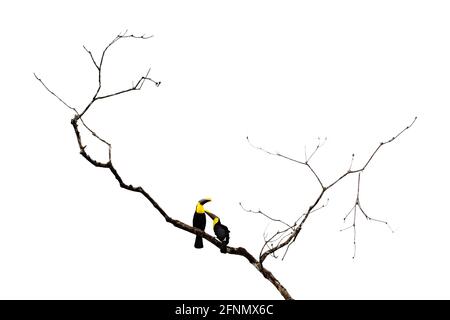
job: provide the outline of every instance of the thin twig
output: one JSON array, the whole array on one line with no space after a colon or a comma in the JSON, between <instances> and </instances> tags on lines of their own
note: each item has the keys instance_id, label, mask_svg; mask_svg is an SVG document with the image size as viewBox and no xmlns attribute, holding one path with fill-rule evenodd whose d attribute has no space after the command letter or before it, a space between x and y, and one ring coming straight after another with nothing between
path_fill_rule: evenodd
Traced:
<instances>
[{"instance_id":1,"label":"thin twig","mask_svg":"<svg viewBox=\"0 0 450 320\"><path fill-rule=\"evenodd\" d=\"M324 186L321 180L318 175L315 171L311 166L308 161L302 162L304 161L297 160L277 152L272 152L265 149L261 147L254 145L250 140L248 136L246 138L250 146L256 149L264 152L270 155L277 156L285 159L305 166L311 171L322 188L323 190Z\"/></svg>"},{"instance_id":2,"label":"thin twig","mask_svg":"<svg viewBox=\"0 0 450 320\"><path fill-rule=\"evenodd\" d=\"M351 171L353 164L355 155L353 152L351 159L351 160L348 171Z\"/></svg>"},{"instance_id":3,"label":"thin twig","mask_svg":"<svg viewBox=\"0 0 450 320\"><path fill-rule=\"evenodd\" d=\"M242 204L243 203L239 202L240 207L245 211L249 213L250 213L260 214L267 218L275 222L278 222L283 224L289 228L292 228L292 226L285 222L280 219L276 219L271 217L267 214L263 212L260 210L256 211L249 209L245 208Z\"/></svg>"},{"instance_id":4,"label":"thin twig","mask_svg":"<svg viewBox=\"0 0 450 320\"><path fill-rule=\"evenodd\" d=\"M36 79L43 85L46 90L54 96L62 103L68 108L75 112L77 114L78 114L78 110L77 112L76 108L72 107L69 105L57 95L47 87L43 81L34 73L33 73Z\"/></svg>"},{"instance_id":5,"label":"thin twig","mask_svg":"<svg viewBox=\"0 0 450 320\"><path fill-rule=\"evenodd\" d=\"M366 162L360 169L354 170L349 169L348 171L344 173L327 186L326 189L329 189L341 180L350 174L357 173L364 171L369 164L372 160L377 152L379 151L381 147L392 142L398 138L399 136L412 127L417 119L417 115L412 122L398 133L398 134L394 136L390 139L384 142L381 142L373 152L370 156Z\"/></svg>"},{"instance_id":6,"label":"thin twig","mask_svg":"<svg viewBox=\"0 0 450 320\"><path fill-rule=\"evenodd\" d=\"M97 69L98 70L100 70L100 68L96 62L91 51L89 51L83 44L83 47L88 54L89 54L92 61Z\"/></svg>"},{"instance_id":7,"label":"thin twig","mask_svg":"<svg viewBox=\"0 0 450 320\"><path fill-rule=\"evenodd\" d=\"M316 153L319 149L320 148L326 143L327 139L326 137L325 137L323 142L322 143L320 137L318 137L318 143L315 148L313 152L312 152L308 158L305 157L306 161L304 162L306 163L310 162L310 161L312 158ZM306 157L306 146L305 148L305 155Z\"/></svg>"}]
</instances>

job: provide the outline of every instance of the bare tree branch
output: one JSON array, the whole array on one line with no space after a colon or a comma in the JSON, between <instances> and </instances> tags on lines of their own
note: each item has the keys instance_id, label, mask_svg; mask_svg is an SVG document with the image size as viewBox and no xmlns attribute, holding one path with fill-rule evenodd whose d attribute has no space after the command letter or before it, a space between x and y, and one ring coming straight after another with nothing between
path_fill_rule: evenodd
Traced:
<instances>
[{"instance_id":1,"label":"bare tree branch","mask_svg":"<svg viewBox=\"0 0 450 320\"><path fill-rule=\"evenodd\" d=\"M297 160L293 158L284 155L277 152L272 152L265 149L261 147L257 146L252 143L251 142L248 136L246 138L250 146L251 146L256 149L264 152L270 155L277 156L288 160L302 165L305 165L313 174L322 188L324 188L324 186L321 180L315 171L308 162L315 153L321 146L320 144L318 145L316 149L311 155L309 158L306 155L306 148L305 151L305 156L306 160L305 162Z\"/></svg>"},{"instance_id":2,"label":"bare tree branch","mask_svg":"<svg viewBox=\"0 0 450 320\"><path fill-rule=\"evenodd\" d=\"M100 70L100 68L96 62L91 51L89 51L83 44L83 47L88 54L89 54L92 61L97 69L98 70Z\"/></svg>"},{"instance_id":3,"label":"bare tree branch","mask_svg":"<svg viewBox=\"0 0 450 320\"><path fill-rule=\"evenodd\" d=\"M353 213L353 223L350 225L340 230L340 231L344 231L349 229L352 228L353 230L353 240L354 248L353 257L351 258L355 259L356 253L356 221L357 209L361 210L360 211L367 220L376 222L384 224L392 231L390 232L394 232L393 230L387 221L376 219L371 217L366 214L361 205L360 198L360 190L361 172L359 172L358 175L357 190L356 199L354 203L354 204L350 210L345 216L343 220L344 220L344 223L351 213Z\"/></svg>"},{"instance_id":4,"label":"bare tree branch","mask_svg":"<svg viewBox=\"0 0 450 320\"><path fill-rule=\"evenodd\" d=\"M287 246L287 248L283 258L285 257L287 251L291 245L295 241L303 226L312 212L316 210L319 203L325 193L343 179L347 176L356 173L361 174L367 167L381 147L394 141L414 124L417 119L416 116L411 123L390 139L379 144L362 167L356 170L352 170L351 168L353 164L354 154L352 156L352 160L349 169L330 184L328 186L324 186L316 173L307 161L303 162L283 155L277 152L271 152L261 147L253 145L247 137L247 140L251 146L270 155L278 156L302 165L306 165L313 173L321 185L322 186L322 190L314 201L309 207L305 214L304 214L298 219L303 218L300 223L296 225L292 233L283 241L260 254L260 263L263 263L266 258L270 255L272 255L277 251ZM366 219L384 223L392 230L387 222L369 217L363 210L360 205L359 198L359 193L360 179L358 179L358 189L357 202L347 215L348 216L354 209L354 215L353 224L342 230L346 230L353 227L354 231L354 258L356 253L356 207L360 208L366 218ZM314 154L320 146L320 142L313 153ZM263 248L267 246L264 244ZM309 159L305 156L307 160Z\"/></svg>"},{"instance_id":5,"label":"bare tree branch","mask_svg":"<svg viewBox=\"0 0 450 320\"><path fill-rule=\"evenodd\" d=\"M244 211L251 213L260 214L274 222L278 222L286 226L287 228L283 230L279 230L273 234L269 239L264 232L263 237L265 241L261 249L259 257L261 264L265 258L261 260L265 247L273 249L279 246L285 239L293 234L295 226L299 223L300 219L304 218L306 215L306 213L302 214L294 223L295 224L291 225L279 219L272 218L272 217L265 213L260 210L254 210L248 209L243 206L241 202L239 204ZM320 210L328 205L329 199L327 199L327 202L318 207L312 209L310 213ZM282 259L283 261L290 246L290 243L283 255ZM279 257L275 254L276 250L269 254L275 258ZM273 245L277 242L277 245Z\"/></svg>"},{"instance_id":6,"label":"bare tree branch","mask_svg":"<svg viewBox=\"0 0 450 320\"><path fill-rule=\"evenodd\" d=\"M87 125L83 119L79 118L80 121L85 128L96 138L100 141L108 146L109 161L110 159L111 161L111 144L101 137L89 127ZM70 109L75 112L75 114L79 116L79 115L78 111L74 108L70 106L57 95L46 86L42 79L41 79L34 73L35 78L43 85L46 90L54 96L67 107ZM83 149L87 147L83 146Z\"/></svg>"},{"instance_id":7,"label":"bare tree branch","mask_svg":"<svg viewBox=\"0 0 450 320\"><path fill-rule=\"evenodd\" d=\"M354 258L356 254L356 222L357 208L361 211L362 215L368 220L385 224L390 228L389 224L385 221L369 217L361 206L359 197L360 191L360 180L361 174L367 167L381 147L394 141L415 123L417 116L408 126L390 139L379 144L362 167L356 170L352 169L354 157L353 153L349 169L327 186L322 181L316 171L310 164L311 159L324 144L326 139L322 142L320 138L313 152L308 157L305 146L305 161L300 161L277 152L272 152L252 144L247 136L248 143L254 148L268 154L282 158L307 167L322 188L312 203L295 221L292 225L281 220L268 215L260 210L256 211L247 209L240 203L241 208L248 212L260 214L271 221L283 224L286 228L275 232L271 237L264 233L264 243L261 249L258 260L243 247L226 247L226 253L242 256L260 272L266 279L270 281L285 299L292 299L288 291L269 270L264 267L263 263L268 256L278 257L277 251L285 247L282 259L284 259L291 246L295 242L305 223L311 214L325 207L328 203L328 198L326 203L320 204L326 192L347 176L358 173L358 180L356 200L354 206L344 218L344 222L353 211L353 223L341 231L353 228L354 248ZM93 53L83 46L85 50L89 55L98 72L98 84L94 95L90 102L84 107L82 113L78 112L76 108L72 107L47 87L43 81L35 74L36 79L43 85L45 89L67 107L75 113L71 121L72 126L75 133L80 154L95 167L107 169L114 177L121 188L138 193L145 197L167 222L177 228L202 237L220 249L224 246L216 237L169 216L151 196L148 192L141 187L126 183L113 164L111 155L112 149L111 143L99 136L95 131L88 127L82 117L92 106L98 100L106 99L129 92L140 90L146 80L150 81L157 86L161 84L149 77L150 67L145 75L140 77L138 81L130 87L116 92L100 95L102 84L102 73L105 57L108 50L114 43L123 38L148 39L153 36L136 36L125 31L114 38L103 50L99 62L94 57ZM86 150L86 146L83 142L79 127L80 123L98 140L108 146L109 159L105 162L95 160Z\"/></svg>"},{"instance_id":8,"label":"bare tree branch","mask_svg":"<svg viewBox=\"0 0 450 320\"><path fill-rule=\"evenodd\" d=\"M125 183L124 180L112 162L111 155L111 144L100 137L84 123L82 117L95 101L112 97L124 93L135 90L140 90L145 80L151 80L157 87L161 84L148 77L150 70L134 85L130 88L102 96L98 95L102 85L102 80L101 75L105 54L110 47L120 39L125 38L147 39L152 37L128 35L125 33L119 35L111 41L103 51L99 64L97 64L91 52L85 48L98 70L98 85L96 93L88 105L84 109L80 114L76 109L71 107L45 85L43 81L35 75L36 79L53 95L68 108L76 113L71 120L72 127L73 127L81 155L90 163L94 166L100 168L108 169L118 182L120 187L129 191L139 193L144 196L166 221L177 228L202 237L220 249L223 248L223 244L215 237L199 229L184 223L169 216L144 188ZM225 251L229 254L242 256L260 272L267 280L271 282L274 286L285 299L292 299L290 294L274 275L257 260L243 247L233 247L227 246ZM91 157L86 151L86 147L83 143L81 134L79 130L79 121L96 138L107 145L109 149L109 160L106 162L99 161Z\"/></svg>"},{"instance_id":9,"label":"bare tree branch","mask_svg":"<svg viewBox=\"0 0 450 320\"><path fill-rule=\"evenodd\" d=\"M407 130L412 127L416 120L417 120L417 116L416 116L411 123L402 130L399 133L388 140L380 143L370 156L366 162L361 168L356 170L352 170L350 169L335 180L331 184L326 187L326 190L330 188L348 175L350 174L357 173L364 171L369 164L372 160L377 152L385 145L390 143L397 139L397 138Z\"/></svg>"},{"instance_id":10,"label":"bare tree branch","mask_svg":"<svg viewBox=\"0 0 450 320\"><path fill-rule=\"evenodd\" d=\"M307 157L306 146L305 144L305 163L308 163L316 153L319 149L320 148L326 143L327 139L326 136L322 143L320 136L319 138L318 136L318 143L313 151L310 155L311 156Z\"/></svg>"},{"instance_id":11,"label":"bare tree branch","mask_svg":"<svg viewBox=\"0 0 450 320\"><path fill-rule=\"evenodd\" d=\"M73 107L72 107L69 105L62 99L47 87L43 81L34 73L33 73L36 79L43 85L46 90L54 96L62 103L68 108L75 112L77 115L78 113L78 111Z\"/></svg>"},{"instance_id":12,"label":"bare tree branch","mask_svg":"<svg viewBox=\"0 0 450 320\"><path fill-rule=\"evenodd\" d=\"M98 71L98 84L97 89L92 99L80 114L80 119L86 113L95 101L115 96L132 91L139 90L142 88L143 83L147 80L152 81L156 86L160 86L160 82L155 81L148 76L150 71L150 68L146 75L141 77L137 82L137 83L130 88L126 89L113 93L99 96L100 91L102 87L102 69L104 61L105 55L109 48L120 39L130 38L141 39L149 39L154 36L146 36L144 35L140 36L136 36L132 34L127 35L127 30L122 34L117 35L105 48L102 53L99 64L97 64L91 52L84 47L84 48L89 54L92 60Z\"/></svg>"},{"instance_id":13,"label":"bare tree branch","mask_svg":"<svg viewBox=\"0 0 450 320\"><path fill-rule=\"evenodd\" d=\"M264 216L270 220L275 221L273 222L278 222L283 224L289 228L292 228L292 226L291 226L285 222L279 219L275 219L271 217L265 213L260 210L256 211L250 209L246 209L242 204L243 203L239 202L240 207L245 211L249 213L253 213L260 214Z\"/></svg>"}]
</instances>

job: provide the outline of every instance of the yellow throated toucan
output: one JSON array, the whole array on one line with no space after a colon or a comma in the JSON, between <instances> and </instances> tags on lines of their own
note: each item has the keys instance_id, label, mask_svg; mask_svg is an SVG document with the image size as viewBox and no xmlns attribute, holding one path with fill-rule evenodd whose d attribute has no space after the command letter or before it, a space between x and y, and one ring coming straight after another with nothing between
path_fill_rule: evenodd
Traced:
<instances>
[{"instance_id":1,"label":"yellow throated toucan","mask_svg":"<svg viewBox=\"0 0 450 320\"><path fill-rule=\"evenodd\" d=\"M226 248L229 242L229 236L230 232L228 228L224 225L221 223L220 219L216 215L211 212L206 210L207 211L205 211L208 215L213 221L213 229L216 236L222 243L221 249L219 250L223 253L226 253Z\"/></svg>"},{"instance_id":2,"label":"yellow throated toucan","mask_svg":"<svg viewBox=\"0 0 450 320\"><path fill-rule=\"evenodd\" d=\"M205 210L203 206L203 205L212 200L210 198L206 198L198 201L195 211L193 219L193 227L200 228L198 229L204 230L206 225L206 221ZM194 247L197 248L203 248L203 239L201 236L197 235L195 241Z\"/></svg>"}]
</instances>

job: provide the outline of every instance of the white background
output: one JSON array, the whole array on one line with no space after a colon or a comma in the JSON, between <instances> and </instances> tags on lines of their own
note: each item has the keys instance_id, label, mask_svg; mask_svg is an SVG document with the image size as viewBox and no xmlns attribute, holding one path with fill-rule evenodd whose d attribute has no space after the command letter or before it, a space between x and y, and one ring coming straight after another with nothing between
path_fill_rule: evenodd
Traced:
<instances>
[{"instance_id":1,"label":"white background","mask_svg":"<svg viewBox=\"0 0 450 320\"><path fill-rule=\"evenodd\" d=\"M156 35L147 41L125 39L114 45L105 60L104 94L128 87L151 66L151 76L163 83L158 89L147 83L142 90L97 103L86 115L85 121L113 143L113 161L126 182L145 187L171 216L190 224L196 200L209 195L214 201L207 206L231 229L231 246L244 246L256 255L259 251L264 231L278 228L260 216L244 213L238 204L241 200L246 206L292 222L305 210L318 191L312 175L302 167L252 149L244 139L247 135L257 144L302 160L305 146L311 151L318 136L329 138L312 163L326 183L348 168L352 152L356 153L355 165L362 164L378 143L393 136L416 116L420 117L412 129L379 152L362 177L361 200L368 215L389 221L396 233L392 233L385 226L358 218L357 255L353 261L352 231L340 232L343 217L353 204L357 177L348 178L328 194L330 205L312 216L284 261L268 258L266 265L297 299L326 298L450 298L449 209L447 197L449 180L448 117L450 74L450 5L445 1L144 1L16 1L2 4L0 16L1 31L0 204L0 298L115 298L151 299L174 298L211 299L281 299L279 294L243 257L223 255L207 242L203 250L193 249L194 236L169 226L142 196L122 190L109 172L93 167L79 155L70 119L73 115L34 79L33 71L72 106L83 108L96 90L96 70L82 46L86 45L98 59L104 46L123 30ZM89 152L104 160L106 149L87 139Z\"/></svg>"}]
</instances>

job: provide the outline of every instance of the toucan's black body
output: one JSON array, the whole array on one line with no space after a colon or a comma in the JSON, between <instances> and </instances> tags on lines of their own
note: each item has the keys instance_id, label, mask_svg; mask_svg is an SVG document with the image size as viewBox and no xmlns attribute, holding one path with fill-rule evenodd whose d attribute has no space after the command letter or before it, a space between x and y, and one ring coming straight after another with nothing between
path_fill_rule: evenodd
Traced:
<instances>
[{"instance_id":1,"label":"toucan's black body","mask_svg":"<svg viewBox=\"0 0 450 320\"><path fill-rule=\"evenodd\" d=\"M193 222L193 226L202 230L204 230L206 226L206 218L204 213L202 214L200 214L196 212L194 215ZM201 236L197 235L195 241L195 245L194 243L195 248L203 248L203 239Z\"/></svg>"},{"instance_id":2,"label":"toucan's black body","mask_svg":"<svg viewBox=\"0 0 450 320\"><path fill-rule=\"evenodd\" d=\"M210 201L210 199L201 199L197 204L193 219L193 227L203 230L205 230L206 224L206 220L205 211L203 207L204 204ZM197 248L203 248L203 239L201 236L197 235L195 240L194 247Z\"/></svg>"},{"instance_id":3,"label":"toucan's black body","mask_svg":"<svg viewBox=\"0 0 450 320\"><path fill-rule=\"evenodd\" d=\"M226 246L228 245L229 241L229 229L219 221L214 225L214 231L216 236L222 243L221 251L222 253L226 253Z\"/></svg>"},{"instance_id":4,"label":"toucan's black body","mask_svg":"<svg viewBox=\"0 0 450 320\"><path fill-rule=\"evenodd\" d=\"M216 236L222 243L220 250L222 253L226 253L226 248L229 242L230 237L229 236L230 232L228 228L224 225L221 222L219 217L218 217L214 214L212 212L206 211L206 213L210 216L213 221L213 229Z\"/></svg>"}]
</instances>

